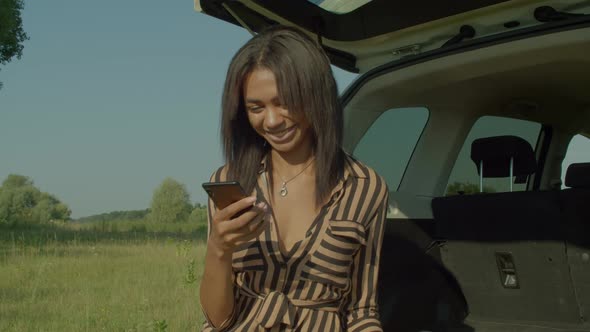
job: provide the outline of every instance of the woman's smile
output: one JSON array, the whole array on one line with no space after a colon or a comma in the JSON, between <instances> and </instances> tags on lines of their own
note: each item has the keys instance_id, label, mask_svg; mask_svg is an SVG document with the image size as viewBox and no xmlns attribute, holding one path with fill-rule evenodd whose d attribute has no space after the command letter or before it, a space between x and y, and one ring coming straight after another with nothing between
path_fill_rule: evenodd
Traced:
<instances>
[{"instance_id":1,"label":"woman's smile","mask_svg":"<svg viewBox=\"0 0 590 332\"><path fill-rule=\"evenodd\" d=\"M279 131L266 131L266 138L273 143L278 144L284 143L290 140L294 135L297 125L294 125L290 127Z\"/></svg>"}]
</instances>

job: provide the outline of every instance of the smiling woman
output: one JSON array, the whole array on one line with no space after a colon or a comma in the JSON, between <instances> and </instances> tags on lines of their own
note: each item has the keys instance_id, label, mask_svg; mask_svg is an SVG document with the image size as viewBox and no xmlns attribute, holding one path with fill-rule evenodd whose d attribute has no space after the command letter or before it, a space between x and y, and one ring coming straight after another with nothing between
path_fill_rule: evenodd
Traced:
<instances>
[{"instance_id":1,"label":"smiling woman","mask_svg":"<svg viewBox=\"0 0 590 332\"><path fill-rule=\"evenodd\" d=\"M252 71L247 77L245 81L244 92L246 107L250 124L257 134L268 142L271 147L278 152L311 156L312 139L312 135L309 122L302 112L289 112L278 94L275 76L270 69L260 68Z\"/></svg>"},{"instance_id":2,"label":"smiling woman","mask_svg":"<svg viewBox=\"0 0 590 332\"><path fill-rule=\"evenodd\" d=\"M343 119L335 82L327 56L316 42L298 30L279 26L265 30L246 43L233 58L228 71L223 97L222 132L226 164L213 174L211 182L238 181L251 196L222 209L209 202L209 232L205 269L201 286L200 300L206 318L205 331L293 331L325 330L330 331L381 331L377 305L377 277L388 196L387 183L374 171L342 151ZM255 207L236 217L236 213L253 205L257 201Z\"/></svg>"}]
</instances>

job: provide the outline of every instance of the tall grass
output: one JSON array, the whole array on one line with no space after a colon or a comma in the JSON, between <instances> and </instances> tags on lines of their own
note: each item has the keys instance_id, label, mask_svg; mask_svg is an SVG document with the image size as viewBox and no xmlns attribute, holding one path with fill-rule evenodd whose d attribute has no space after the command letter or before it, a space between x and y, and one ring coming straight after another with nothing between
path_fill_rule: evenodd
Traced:
<instances>
[{"instance_id":1,"label":"tall grass","mask_svg":"<svg viewBox=\"0 0 590 332\"><path fill-rule=\"evenodd\" d=\"M203 225L152 225L133 222L67 225L0 227L0 331L199 331L203 320L198 303L198 287L202 273L205 246Z\"/></svg>"}]
</instances>

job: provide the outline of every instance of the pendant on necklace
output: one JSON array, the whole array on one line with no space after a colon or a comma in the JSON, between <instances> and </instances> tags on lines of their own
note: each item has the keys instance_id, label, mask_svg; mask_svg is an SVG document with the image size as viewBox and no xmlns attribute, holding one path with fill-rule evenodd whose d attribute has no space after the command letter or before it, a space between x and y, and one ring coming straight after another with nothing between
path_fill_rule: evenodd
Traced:
<instances>
[{"instance_id":1,"label":"pendant on necklace","mask_svg":"<svg viewBox=\"0 0 590 332\"><path fill-rule=\"evenodd\" d=\"M283 197L287 196L288 192L286 185L286 182L283 182L281 187L280 194Z\"/></svg>"}]
</instances>

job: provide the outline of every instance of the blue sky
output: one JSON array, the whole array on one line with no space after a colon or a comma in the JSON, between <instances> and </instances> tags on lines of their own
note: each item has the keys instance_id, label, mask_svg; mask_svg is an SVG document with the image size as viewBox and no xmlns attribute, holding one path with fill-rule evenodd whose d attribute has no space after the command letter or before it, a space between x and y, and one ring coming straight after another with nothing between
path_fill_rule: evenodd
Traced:
<instances>
[{"instance_id":1,"label":"blue sky","mask_svg":"<svg viewBox=\"0 0 590 332\"><path fill-rule=\"evenodd\" d=\"M11 172L29 176L41 190L52 193L69 205L75 217L118 210L148 208L153 191L164 178L169 176L185 184L191 194L192 201L205 202L206 197L200 186L222 162L218 131L221 90L227 67L232 56L250 36L246 31L194 11L192 1L133 0L123 1L106 0L94 1L55 0L51 1L26 1L23 13L24 28L31 39L25 43L23 57L1 68L0 77L5 86L0 92L0 182ZM340 88L346 87L355 76L335 69Z\"/></svg>"},{"instance_id":2,"label":"blue sky","mask_svg":"<svg viewBox=\"0 0 590 332\"><path fill-rule=\"evenodd\" d=\"M50 1L26 1L23 14L24 28L31 39L25 43L24 56L0 68L0 80L5 84L0 93L0 181L12 172L29 176L41 190L52 193L69 205L76 217L118 210L143 209L148 207L153 191L164 178L169 176L185 184L193 202L205 202L206 197L200 186L222 162L219 140L219 115L221 91L226 70L232 56L250 36L246 31L194 11L192 1L135 0L119 1L109 0L95 1L54 0ZM564 164L574 161L590 160L587 138L576 138ZM334 69L341 91L356 76Z\"/></svg>"}]
</instances>

